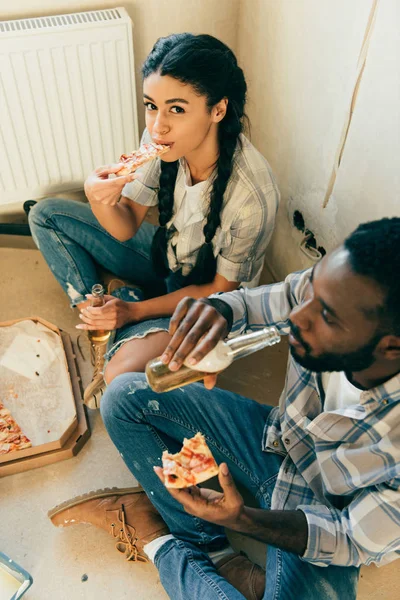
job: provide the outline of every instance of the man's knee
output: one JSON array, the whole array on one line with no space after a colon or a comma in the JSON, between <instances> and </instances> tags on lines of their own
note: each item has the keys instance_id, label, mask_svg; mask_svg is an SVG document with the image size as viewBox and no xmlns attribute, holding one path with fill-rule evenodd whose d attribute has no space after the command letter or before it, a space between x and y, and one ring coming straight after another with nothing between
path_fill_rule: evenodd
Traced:
<instances>
[{"instance_id":1,"label":"man's knee","mask_svg":"<svg viewBox=\"0 0 400 600\"><path fill-rule=\"evenodd\" d=\"M143 394L146 394L150 389L143 373L124 373L114 378L107 387L101 401L100 411L106 427L117 419L131 420L135 418L135 412L138 412L143 403Z\"/></svg>"}]
</instances>

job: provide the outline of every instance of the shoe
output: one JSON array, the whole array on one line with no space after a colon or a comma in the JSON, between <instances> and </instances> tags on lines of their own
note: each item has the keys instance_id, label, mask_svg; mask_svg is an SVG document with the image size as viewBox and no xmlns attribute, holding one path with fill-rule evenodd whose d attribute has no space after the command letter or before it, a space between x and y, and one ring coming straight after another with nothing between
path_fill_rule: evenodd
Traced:
<instances>
[{"instance_id":1,"label":"shoe","mask_svg":"<svg viewBox=\"0 0 400 600\"><path fill-rule=\"evenodd\" d=\"M122 288L126 288L121 295L117 296L125 300L130 302L135 301L140 301L144 299L143 290L138 285L127 282L120 279L112 279L108 284L107 289L107 293L110 295L118 289Z\"/></svg>"},{"instance_id":2,"label":"shoe","mask_svg":"<svg viewBox=\"0 0 400 600\"><path fill-rule=\"evenodd\" d=\"M112 292L119 288L127 286L128 284L124 281L120 279L115 278L111 280L110 280L107 286L107 294L111 296Z\"/></svg>"},{"instance_id":3,"label":"shoe","mask_svg":"<svg viewBox=\"0 0 400 600\"><path fill-rule=\"evenodd\" d=\"M53 524L57 527L63 527L81 523L91 524L107 531L116 541L115 546L118 551L125 554L126 560L145 562L150 562L143 550L144 545L157 538L169 533L167 526L142 489L143 488L134 488L120 489L116 488L99 490L74 498L59 505L49 511L48 515Z\"/></svg>"},{"instance_id":4,"label":"shoe","mask_svg":"<svg viewBox=\"0 0 400 600\"><path fill-rule=\"evenodd\" d=\"M106 386L103 376L103 370L105 361L104 357L107 346L107 342L100 344L91 344L91 355L94 368L92 379L88 386L84 389L83 402L88 408L97 409L100 407L100 401Z\"/></svg>"},{"instance_id":5,"label":"shoe","mask_svg":"<svg viewBox=\"0 0 400 600\"><path fill-rule=\"evenodd\" d=\"M235 553L227 556L219 561L216 565L218 573L223 577L234 587L248 600L262 600L265 590L266 579L265 572L262 568L249 560L245 554L241 553Z\"/></svg>"}]
</instances>

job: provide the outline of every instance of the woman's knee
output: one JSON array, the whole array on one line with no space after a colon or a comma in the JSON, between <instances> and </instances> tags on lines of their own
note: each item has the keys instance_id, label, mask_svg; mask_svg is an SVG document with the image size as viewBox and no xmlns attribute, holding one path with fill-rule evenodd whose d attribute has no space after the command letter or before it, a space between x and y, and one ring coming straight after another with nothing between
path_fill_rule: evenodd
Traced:
<instances>
[{"instance_id":1,"label":"woman's knee","mask_svg":"<svg viewBox=\"0 0 400 600\"><path fill-rule=\"evenodd\" d=\"M135 338L128 341L119 348L109 362L106 367L104 375L105 381L109 384L118 376L125 373L143 373L148 361L161 354L165 349L170 340L170 336L168 332L164 331L151 333L143 338Z\"/></svg>"},{"instance_id":2,"label":"woman's knee","mask_svg":"<svg viewBox=\"0 0 400 600\"><path fill-rule=\"evenodd\" d=\"M57 209L59 209L60 205L63 201L62 199L54 198L50 198L38 202L30 209L28 217L29 223L32 226L41 226L45 225L47 220L52 216Z\"/></svg>"}]
</instances>

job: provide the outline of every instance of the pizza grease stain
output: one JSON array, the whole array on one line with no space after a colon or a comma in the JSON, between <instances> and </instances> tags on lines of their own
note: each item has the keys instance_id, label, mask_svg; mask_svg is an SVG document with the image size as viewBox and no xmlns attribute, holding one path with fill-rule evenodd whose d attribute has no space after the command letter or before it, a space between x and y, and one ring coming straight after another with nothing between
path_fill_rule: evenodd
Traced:
<instances>
[{"instance_id":1,"label":"pizza grease stain","mask_svg":"<svg viewBox=\"0 0 400 600\"><path fill-rule=\"evenodd\" d=\"M160 410L159 406L159 402L156 400L150 400L148 403L148 408L152 410L158 411Z\"/></svg>"}]
</instances>

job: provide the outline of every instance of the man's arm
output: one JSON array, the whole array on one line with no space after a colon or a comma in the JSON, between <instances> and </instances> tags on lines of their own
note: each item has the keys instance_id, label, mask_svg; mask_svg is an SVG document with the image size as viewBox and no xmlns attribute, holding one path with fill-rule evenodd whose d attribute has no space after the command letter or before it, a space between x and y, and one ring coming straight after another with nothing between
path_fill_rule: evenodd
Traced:
<instances>
[{"instance_id":1,"label":"man's arm","mask_svg":"<svg viewBox=\"0 0 400 600\"><path fill-rule=\"evenodd\" d=\"M163 362L170 365L171 370L176 371L190 353L189 364L195 364L214 348L216 344L230 333L236 335L242 333L247 329L256 330L269 325L275 325L281 334L287 334L289 330L288 317L293 307L301 301L303 291L309 280L310 270L289 275L282 283L250 289L241 289L237 291L215 294L207 298L201 298L196 301L192 298L184 298L178 305L171 319L169 332L172 338L162 357Z\"/></svg>"},{"instance_id":2,"label":"man's arm","mask_svg":"<svg viewBox=\"0 0 400 600\"><path fill-rule=\"evenodd\" d=\"M322 505L297 506L307 517L308 529L308 543L302 558L307 561L318 566L336 565L341 566L357 566L374 563L380 566L388 563L400 557L400 477L389 482L361 489L346 508L339 510Z\"/></svg>"},{"instance_id":3,"label":"man's arm","mask_svg":"<svg viewBox=\"0 0 400 600\"><path fill-rule=\"evenodd\" d=\"M183 489L177 489L167 488L170 494L183 505L185 511L197 517L249 536L268 544L299 555L303 554L307 546L308 530L307 520L303 512L299 510L283 511L275 511L246 507L242 497L236 487L226 463L221 463L218 478L222 489L222 493L209 489L194 487ZM163 471L160 467L153 468L163 483Z\"/></svg>"},{"instance_id":4,"label":"man's arm","mask_svg":"<svg viewBox=\"0 0 400 600\"><path fill-rule=\"evenodd\" d=\"M289 315L294 306L298 305L301 301L305 287L309 280L311 269L305 271L289 274L283 282L252 288L242 288L236 291L211 296L210 300L217 298L229 305L232 311L232 324L231 333L236 335L243 332L247 329L258 329L267 325L276 327L281 334L287 334L289 329L288 322Z\"/></svg>"},{"instance_id":5,"label":"man's arm","mask_svg":"<svg viewBox=\"0 0 400 600\"><path fill-rule=\"evenodd\" d=\"M294 553L300 556L304 554L307 546L308 532L308 527L307 520L304 513L299 510L282 511L251 508L245 506L242 515L238 522L231 527L233 530L256 539L269 545L275 546L285 551Z\"/></svg>"}]
</instances>

